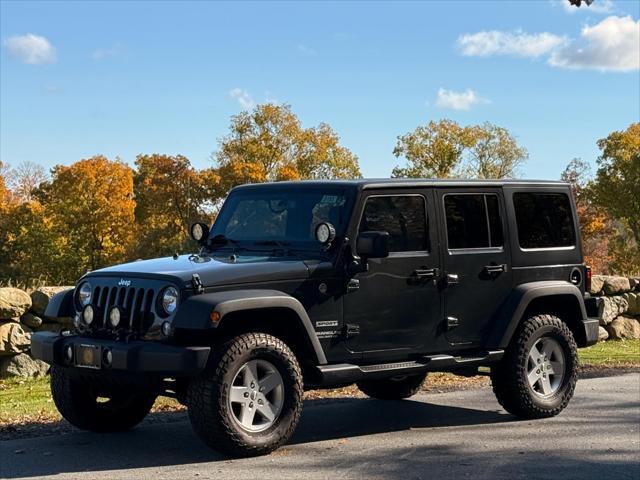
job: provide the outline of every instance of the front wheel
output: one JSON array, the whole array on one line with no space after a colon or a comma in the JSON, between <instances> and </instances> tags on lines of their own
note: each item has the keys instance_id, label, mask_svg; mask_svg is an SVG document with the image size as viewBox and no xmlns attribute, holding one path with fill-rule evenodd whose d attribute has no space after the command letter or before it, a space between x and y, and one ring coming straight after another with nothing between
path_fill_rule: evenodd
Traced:
<instances>
[{"instance_id":1,"label":"front wheel","mask_svg":"<svg viewBox=\"0 0 640 480\"><path fill-rule=\"evenodd\" d=\"M51 369L51 391L54 402L61 415L73 425L81 429L97 432L112 432L129 430L143 420L152 408L156 398L156 394L138 390L121 387L99 388L95 381L91 381L80 375L75 375L67 368L59 367L54 365Z\"/></svg>"},{"instance_id":2,"label":"front wheel","mask_svg":"<svg viewBox=\"0 0 640 480\"><path fill-rule=\"evenodd\" d=\"M232 339L218 350L209 367L197 378L190 383L188 391L188 411L192 426L200 438L213 449L235 456L254 456L268 453L276 449L289 439L298 423L302 407L303 385L300 367L294 354L282 340L264 333L247 333Z\"/></svg>"},{"instance_id":3,"label":"front wheel","mask_svg":"<svg viewBox=\"0 0 640 480\"><path fill-rule=\"evenodd\" d=\"M543 314L529 318L518 329L502 361L491 368L491 376L494 393L505 410L522 418L541 418L555 416L566 407L573 395L577 380L578 370L577 347L571 331L563 321L552 315Z\"/></svg>"}]
</instances>

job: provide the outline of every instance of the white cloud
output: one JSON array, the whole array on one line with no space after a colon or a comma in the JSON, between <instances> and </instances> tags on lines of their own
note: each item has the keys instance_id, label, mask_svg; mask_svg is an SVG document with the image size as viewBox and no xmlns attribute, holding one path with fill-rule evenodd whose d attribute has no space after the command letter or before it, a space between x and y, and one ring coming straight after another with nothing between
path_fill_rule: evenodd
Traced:
<instances>
[{"instance_id":1,"label":"white cloud","mask_svg":"<svg viewBox=\"0 0 640 480\"><path fill-rule=\"evenodd\" d=\"M312 48L302 44L299 44L297 47L298 52L306 56L315 56L317 55L317 51Z\"/></svg>"},{"instance_id":2,"label":"white cloud","mask_svg":"<svg viewBox=\"0 0 640 480\"><path fill-rule=\"evenodd\" d=\"M5 40L4 44L9 54L13 57L24 63L34 65L49 63L54 63L56 60L56 49L45 37L29 33L23 35L13 36Z\"/></svg>"},{"instance_id":3,"label":"white cloud","mask_svg":"<svg viewBox=\"0 0 640 480\"><path fill-rule=\"evenodd\" d=\"M113 57L119 56L123 53L124 49L123 45L118 43L108 48L99 48L93 51L91 55L92 59L97 61Z\"/></svg>"},{"instance_id":4,"label":"white cloud","mask_svg":"<svg viewBox=\"0 0 640 480\"><path fill-rule=\"evenodd\" d=\"M469 110L473 105L480 104L489 103L489 100L481 97L474 90L468 89L467 90L458 92L441 88L438 91L435 105L440 108L445 108L457 110Z\"/></svg>"},{"instance_id":5,"label":"white cloud","mask_svg":"<svg viewBox=\"0 0 640 480\"><path fill-rule=\"evenodd\" d=\"M593 69L603 71L613 71L626 72L640 69L640 20L634 21L631 16L622 17L610 16L592 26L586 26L582 28L580 39L575 40L553 52L549 59L549 64L553 66L571 69Z\"/></svg>"},{"instance_id":6,"label":"white cloud","mask_svg":"<svg viewBox=\"0 0 640 480\"><path fill-rule=\"evenodd\" d=\"M546 32L535 34L529 34L519 30L514 32L493 31L483 31L472 34L465 34L458 37L457 43L463 55L468 56L475 56L486 57L496 55L507 55L525 57L538 57L548 53L566 42L565 38Z\"/></svg>"},{"instance_id":7,"label":"white cloud","mask_svg":"<svg viewBox=\"0 0 640 480\"><path fill-rule=\"evenodd\" d=\"M240 88L233 88L229 93L230 97L238 102L242 108L247 109L251 109L256 105L251 95L247 91Z\"/></svg>"},{"instance_id":8,"label":"white cloud","mask_svg":"<svg viewBox=\"0 0 640 480\"><path fill-rule=\"evenodd\" d=\"M610 13L613 9L613 0L594 0L592 4L588 5L585 1L582 1L580 7L571 4L569 0L554 0L553 3L561 5L564 11L571 14L581 12L587 12L603 14Z\"/></svg>"},{"instance_id":9,"label":"white cloud","mask_svg":"<svg viewBox=\"0 0 640 480\"><path fill-rule=\"evenodd\" d=\"M624 72L640 69L640 20L636 21L631 17L608 16L595 25L582 27L579 39L572 39L546 32L530 34L524 32L482 31L477 33L461 35L456 41L463 55L485 57L497 55L506 55L535 58L548 55L548 65L570 69L592 69L602 71L613 71Z\"/></svg>"}]
</instances>

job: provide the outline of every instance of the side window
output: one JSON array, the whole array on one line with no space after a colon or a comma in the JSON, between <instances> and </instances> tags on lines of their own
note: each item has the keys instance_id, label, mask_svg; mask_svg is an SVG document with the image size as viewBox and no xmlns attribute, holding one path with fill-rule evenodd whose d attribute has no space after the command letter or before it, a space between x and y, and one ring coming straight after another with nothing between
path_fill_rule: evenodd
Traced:
<instances>
[{"instance_id":1,"label":"side window","mask_svg":"<svg viewBox=\"0 0 640 480\"><path fill-rule=\"evenodd\" d=\"M571 204L567 195L563 193L515 193L513 197L515 210L519 244L522 249L543 248L569 247L575 245L575 232Z\"/></svg>"},{"instance_id":2,"label":"side window","mask_svg":"<svg viewBox=\"0 0 640 480\"><path fill-rule=\"evenodd\" d=\"M390 235L390 252L429 251L429 243L426 219L425 201L424 197L418 195L404 196L391 196L369 197L366 202L359 228L359 232L368 231L387 231Z\"/></svg>"},{"instance_id":3,"label":"side window","mask_svg":"<svg viewBox=\"0 0 640 480\"><path fill-rule=\"evenodd\" d=\"M447 194L444 198L448 245L448 249L468 249L498 247L503 247L503 235L499 204L497 194Z\"/></svg>"}]
</instances>

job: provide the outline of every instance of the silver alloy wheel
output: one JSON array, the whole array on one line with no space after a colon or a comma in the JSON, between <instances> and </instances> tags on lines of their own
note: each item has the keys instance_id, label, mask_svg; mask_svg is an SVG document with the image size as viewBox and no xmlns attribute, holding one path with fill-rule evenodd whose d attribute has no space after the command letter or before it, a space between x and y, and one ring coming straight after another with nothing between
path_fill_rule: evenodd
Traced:
<instances>
[{"instance_id":1,"label":"silver alloy wheel","mask_svg":"<svg viewBox=\"0 0 640 480\"><path fill-rule=\"evenodd\" d=\"M547 397L551 396L557 392L562 384L565 373L565 358L563 350L561 346L555 339L548 337L542 337L536 341L529 352L527 366L527 377L529 385L535 394L541 397Z\"/></svg>"},{"instance_id":2,"label":"silver alloy wheel","mask_svg":"<svg viewBox=\"0 0 640 480\"><path fill-rule=\"evenodd\" d=\"M284 383L281 375L275 366L268 361L260 359L255 359L247 362L237 372L231 384L229 396L229 407L234 419L242 429L252 433L266 430L275 423L281 412L284 401Z\"/></svg>"}]
</instances>

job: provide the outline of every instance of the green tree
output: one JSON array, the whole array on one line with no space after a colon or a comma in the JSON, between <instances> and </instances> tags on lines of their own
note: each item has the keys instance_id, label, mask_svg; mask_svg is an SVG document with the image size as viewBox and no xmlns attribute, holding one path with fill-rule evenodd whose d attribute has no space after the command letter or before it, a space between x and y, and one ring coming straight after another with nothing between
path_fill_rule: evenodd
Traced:
<instances>
[{"instance_id":1,"label":"green tree","mask_svg":"<svg viewBox=\"0 0 640 480\"><path fill-rule=\"evenodd\" d=\"M263 104L257 106L251 111L244 111L232 118L229 134L219 140L219 149L213 156L217 171L221 181L221 195L238 184L286 180L340 178L355 178L361 176L357 157L345 147L339 145L339 137L326 123L312 128L303 128L300 121L288 105Z\"/></svg>"},{"instance_id":2,"label":"green tree","mask_svg":"<svg viewBox=\"0 0 640 480\"><path fill-rule=\"evenodd\" d=\"M155 154L137 156L135 163L134 187L136 204L135 211L136 220L141 230L141 234L138 238L135 251L137 256L142 258L169 255L189 247L188 227L191 223L207 218L211 213L211 204L220 195L218 191L220 180L216 173L211 170L199 171L193 168L187 158L180 155L174 156Z\"/></svg>"},{"instance_id":3,"label":"green tree","mask_svg":"<svg viewBox=\"0 0 640 480\"><path fill-rule=\"evenodd\" d=\"M433 178L446 178L456 176L478 178L502 178L515 176L518 167L528 158L527 150L518 145L516 140L506 129L487 122L482 125L462 127L453 120L444 119L439 121L431 121L425 126L419 126L414 131L399 137L393 152L396 157L404 157L408 164L404 167L397 166L392 173L392 177Z\"/></svg>"},{"instance_id":4,"label":"green tree","mask_svg":"<svg viewBox=\"0 0 640 480\"><path fill-rule=\"evenodd\" d=\"M455 121L444 119L437 121L431 121L425 126L418 126L414 131L398 137L397 144L392 153L397 157L404 157L409 164L405 167L394 167L392 177L429 178L447 178L456 175L461 163L464 151L474 145L476 135L472 127L462 127Z\"/></svg>"},{"instance_id":5,"label":"green tree","mask_svg":"<svg viewBox=\"0 0 640 480\"><path fill-rule=\"evenodd\" d=\"M598 160L598 168L592 190L596 202L616 219L621 221L629 227L636 242L640 245L640 123L634 123L624 131L614 131L607 137L598 141L598 146L601 150L601 155Z\"/></svg>"},{"instance_id":6,"label":"green tree","mask_svg":"<svg viewBox=\"0 0 640 480\"><path fill-rule=\"evenodd\" d=\"M640 273L640 123L633 123L624 131L614 131L605 138L598 141L598 147L602 150L597 162L598 167L596 176L589 189L595 204L602 209L613 219L617 233L612 239L611 246L613 260L612 269L618 273Z\"/></svg>"}]
</instances>

